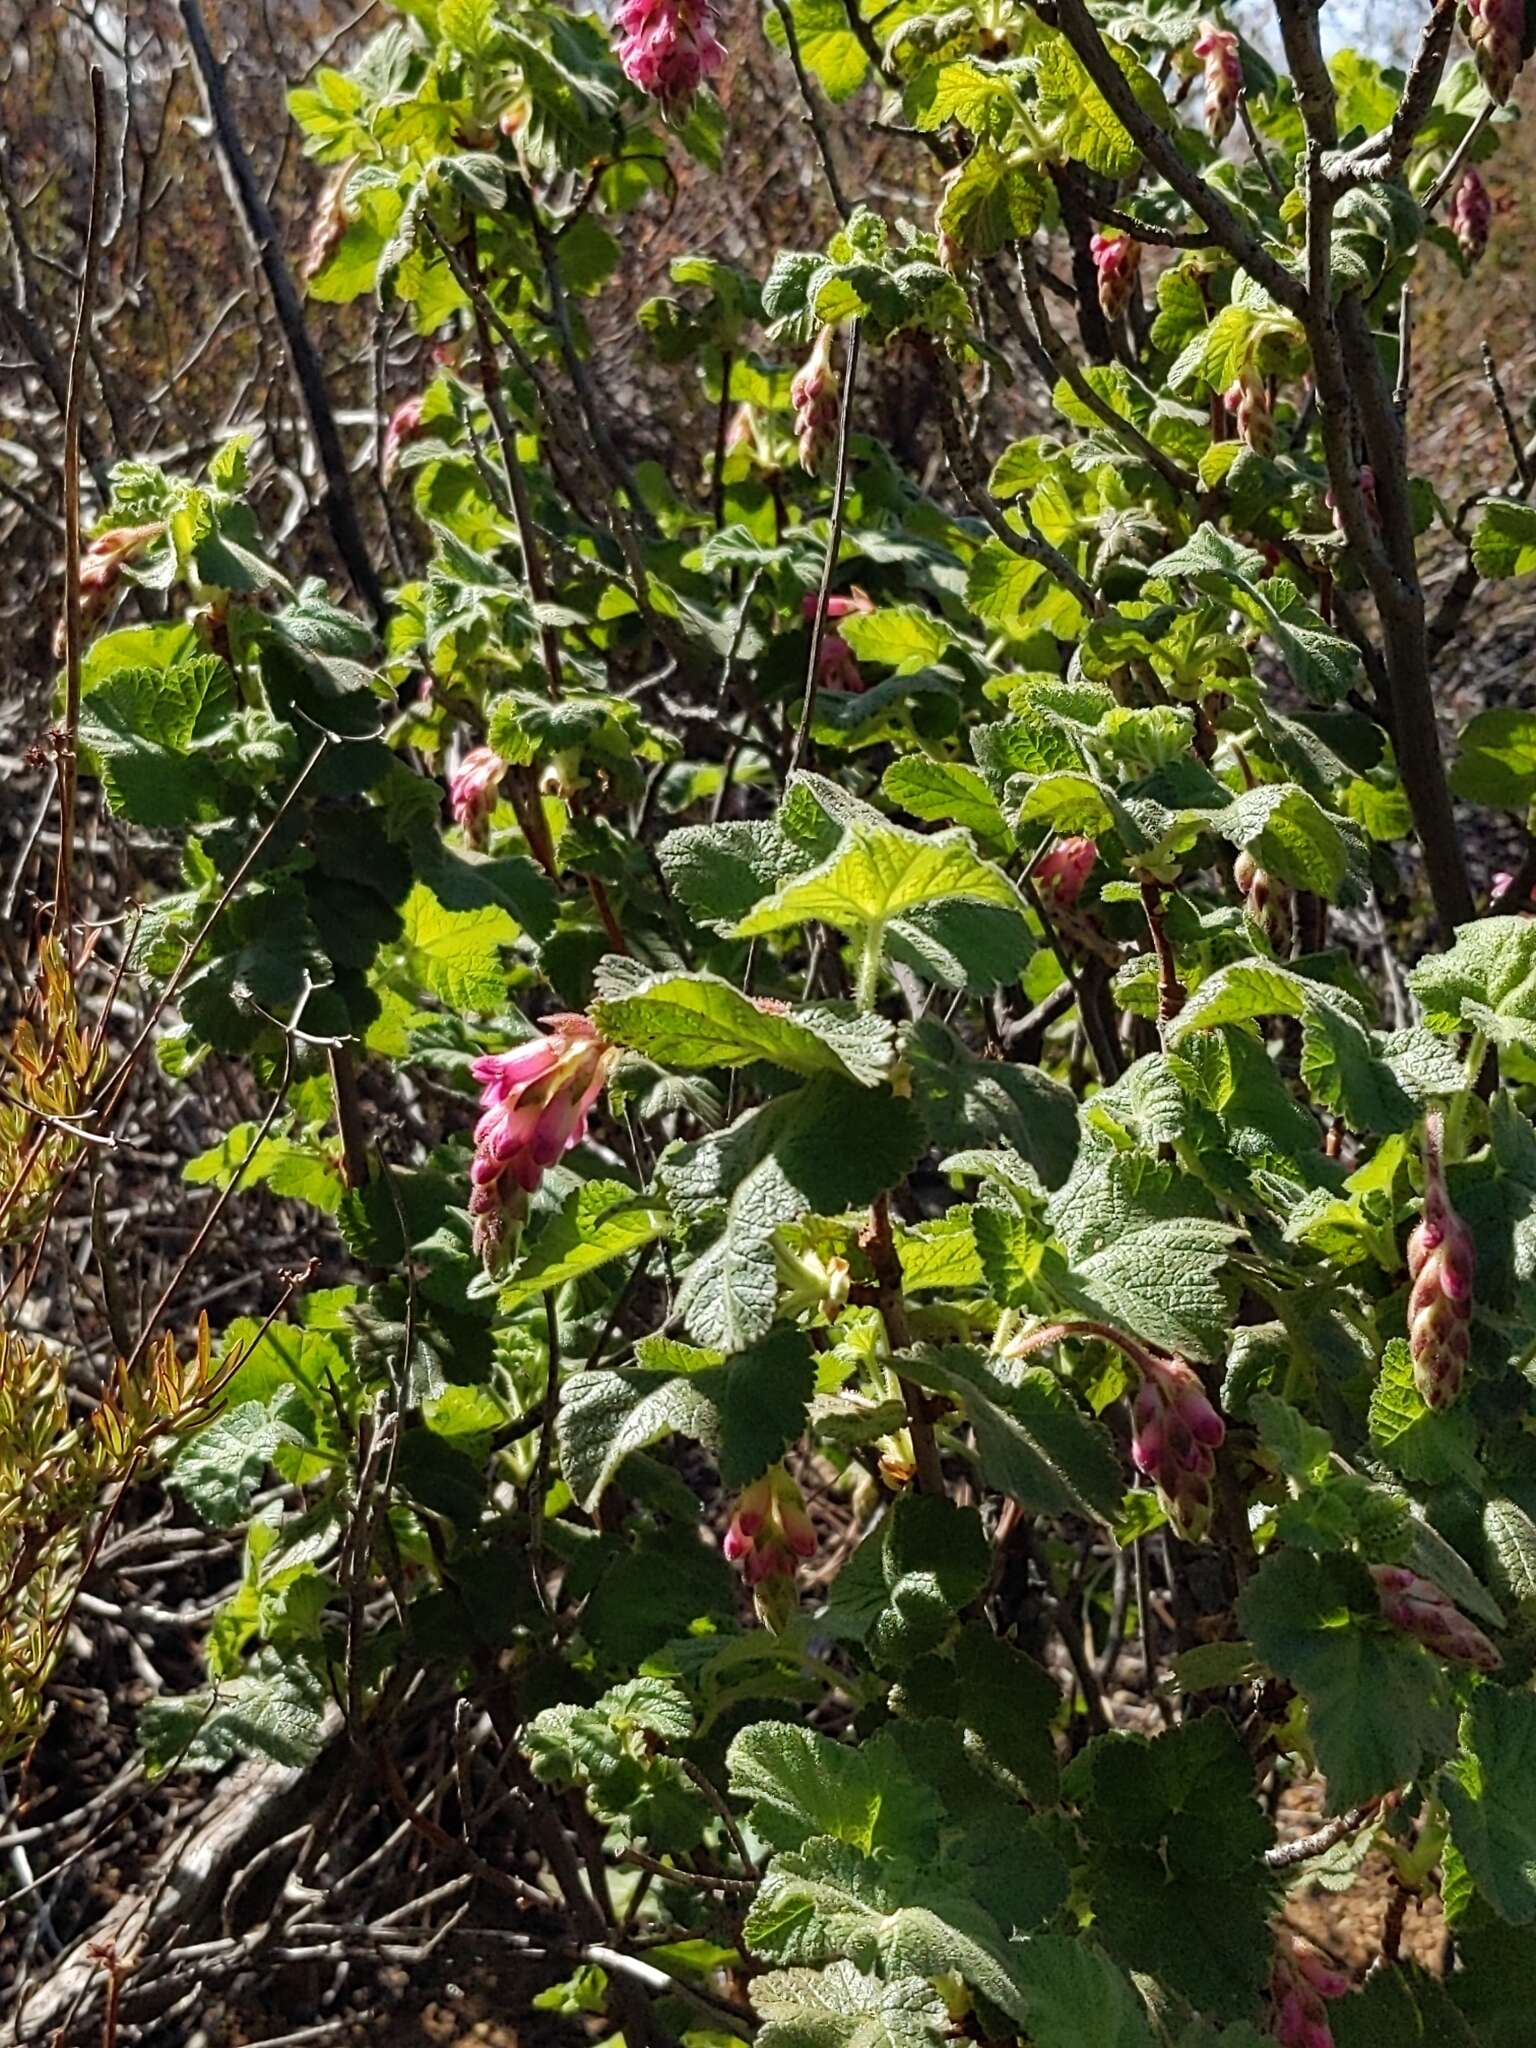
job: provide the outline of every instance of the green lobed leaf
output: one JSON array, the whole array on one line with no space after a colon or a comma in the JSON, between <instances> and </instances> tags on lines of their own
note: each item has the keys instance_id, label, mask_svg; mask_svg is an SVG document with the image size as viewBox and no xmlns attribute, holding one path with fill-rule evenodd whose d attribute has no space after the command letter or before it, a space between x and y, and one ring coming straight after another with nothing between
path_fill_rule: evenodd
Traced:
<instances>
[{"instance_id":1,"label":"green lobed leaf","mask_svg":"<svg viewBox=\"0 0 1536 2048\"><path fill-rule=\"evenodd\" d=\"M564 1285L648 1245L669 1231L666 1213L622 1183L611 1179L583 1182L567 1196L559 1212L525 1240L523 1254L510 1280L501 1290L499 1304L508 1312L539 1294Z\"/></svg>"},{"instance_id":2,"label":"green lobed leaf","mask_svg":"<svg viewBox=\"0 0 1536 2048\"><path fill-rule=\"evenodd\" d=\"M877 1014L858 1014L850 1004L808 1004L795 1007L755 1001L724 981L708 974L662 974L592 1006L593 1019L610 1039L665 1064L690 1068L737 1067L762 1058L803 1076L829 1072L870 1087L887 1078L893 1051L893 1027Z\"/></svg>"}]
</instances>

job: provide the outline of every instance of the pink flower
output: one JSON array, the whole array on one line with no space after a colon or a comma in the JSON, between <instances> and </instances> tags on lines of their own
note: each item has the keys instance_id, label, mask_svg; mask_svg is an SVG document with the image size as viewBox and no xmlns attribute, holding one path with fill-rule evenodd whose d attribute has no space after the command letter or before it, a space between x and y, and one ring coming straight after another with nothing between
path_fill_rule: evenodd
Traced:
<instances>
[{"instance_id":1,"label":"pink flower","mask_svg":"<svg viewBox=\"0 0 1536 2048\"><path fill-rule=\"evenodd\" d=\"M1459 1393L1469 1352L1476 1249L1470 1230L1450 1204L1441 1157L1443 1122L1439 1110L1426 1115L1423 1152L1425 1185L1422 1217L1408 1239L1406 1257L1412 1282L1407 1313L1409 1340L1416 1386L1427 1406L1438 1409L1451 1405Z\"/></svg>"},{"instance_id":2,"label":"pink flower","mask_svg":"<svg viewBox=\"0 0 1536 2048\"><path fill-rule=\"evenodd\" d=\"M1191 1367L1180 1358L1163 1359L1139 1350L1133 1357L1143 1378L1132 1405L1132 1460L1140 1471L1153 1481L1175 1528L1190 1541L1203 1541L1213 1513L1214 1452L1225 1440L1225 1424Z\"/></svg>"},{"instance_id":3,"label":"pink flower","mask_svg":"<svg viewBox=\"0 0 1536 2048\"><path fill-rule=\"evenodd\" d=\"M818 689L836 693L861 694L866 685L852 649L830 623L824 629L818 652L816 681ZM825 615L829 622L850 616L872 613L876 608L874 602L863 592L856 589L849 594L829 597ZM819 603L818 593L806 593L802 600L803 614L808 621L814 621Z\"/></svg>"},{"instance_id":4,"label":"pink flower","mask_svg":"<svg viewBox=\"0 0 1536 2048\"><path fill-rule=\"evenodd\" d=\"M1099 301L1106 320L1114 323L1125 311L1140 264L1141 244L1117 230L1096 233L1091 239L1090 250L1097 271Z\"/></svg>"},{"instance_id":5,"label":"pink flower","mask_svg":"<svg viewBox=\"0 0 1536 2048\"><path fill-rule=\"evenodd\" d=\"M1477 68L1491 99L1501 105L1506 102L1524 60L1522 46L1527 0L1468 0L1468 32Z\"/></svg>"},{"instance_id":6,"label":"pink flower","mask_svg":"<svg viewBox=\"0 0 1536 2048\"><path fill-rule=\"evenodd\" d=\"M382 482L387 486L391 481L398 467L404 446L419 433L422 424L423 394L417 394L402 401L392 413L385 430L380 453L380 473Z\"/></svg>"},{"instance_id":7,"label":"pink flower","mask_svg":"<svg viewBox=\"0 0 1536 2048\"><path fill-rule=\"evenodd\" d=\"M683 113L702 83L719 72L726 56L716 32L717 19L711 0L622 0L613 17L618 34L617 55L626 76L643 91L657 98L668 118Z\"/></svg>"},{"instance_id":8,"label":"pink flower","mask_svg":"<svg viewBox=\"0 0 1536 2048\"><path fill-rule=\"evenodd\" d=\"M1536 885L1527 893L1525 904L1517 905L1508 901L1517 877L1513 871L1500 869L1492 874L1491 883L1490 909L1498 911L1524 910L1526 906L1536 901Z\"/></svg>"},{"instance_id":9,"label":"pink flower","mask_svg":"<svg viewBox=\"0 0 1536 2048\"><path fill-rule=\"evenodd\" d=\"M722 1546L726 1560L741 1567L746 1583L755 1589L775 1578L792 1580L799 1562L815 1554L818 1541L799 1486L781 1465L776 1465L741 1492Z\"/></svg>"},{"instance_id":10,"label":"pink flower","mask_svg":"<svg viewBox=\"0 0 1536 2048\"><path fill-rule=\"evenodd\" d=\"M466 755L450 781L450 805L452 816L473 846L483 842L485 827L495 808L500 781L506 770L505 761L488 746L479 746Z\"/></svg>"},{"instance_id":11,"label":"pink flower","mask_svg":"<svg viewBox=\"0 0 1536 2048\"><path fill-rule=\"evenodd\" d=\"M1484 1633L1460 1613L1440 1587L1401 1565L1374 1565L1370 1568L1385 1619L1446 1661L1465 1664L1488 1674L1500 1668L1502 1660L1499 1652Z\"/></svg>"},{"instance_id":12,"label":"pink flower","mask_svg":"<svg viewBox=\"0 0 1536 2048\"><path fill-rule=\"evenodd\" d=\"M1097 860L1097 848L1094 840L1083 837L1068 837L1059 840L1033 864L1030 874L1041 894L1052 907L1071 908L1076 902Z\"/></svg>"},{"instance_id":13,"label":"pink flower","mask_svg":"<svg viewBox=\"0 0 1536 2048\"><path fill-rule=\"evenodd\" d=\"M119 527L96 536L89 544L81 560L79 586L82 595L98 594L107 595L114 589L125 566L148 545L164 533L164 524L158 522L132 527Z\"/></svg>"},{"instance_id":14,"label":"pink flower","mask_svg":"<svg viewBox=\"0 0 1536 2048\"><path fill-rule=\"evenodd\" d=\"M795 376L791 385L791 399L794 409L799 458L802 468L813 475L818 469L824 452L837 427L837 395L831 368L832 329L824 326L818 333L810 355Z\"/></svg>"},{"instance_id":15,"label":"pink flower","mask_svg":"<svg viewBox=\"0 0 1536 2048\"><path fill-rule=\"evenodd\" d=\"M484 1055L474 1061L471 1072L482 1085L480 1116L475 1126L469 1209L474 1221L474 1247L490 1267L499 1256L509 1222L521 1214L525 1197L539 1187L544 1171L586 1136L588 1112L605 1082L612 1051L585 1015L560 1014L545 1019L540 1034L504 1052Z\"/></svg>"},{"instance_id":16,"label":"pink flower","mask_svg":"<svg viewBox=\"0 0 1536 2048\"><path fill-rule=\"evenodd\" d=\"M1464 259L1469 265L1479 260L1486 250L1492 217L1492 202L1484 184L1475 168L1468 166L1460 179L1449 209L1447 224L1456 238Z\"/></svg>"},{"instance_id":17,"label":"pink flower","mask_svg":"<svg viewBox=\"0 0 1536 2048\"><path fill-rule=\"evenodd\" d=\"M1243 76L1238 37L1232 32L1206 20L1201 25L1201 33L1194 45L1194 54L1204 60L1204 114L1208 134L1212 142L1219 145L1232 127L1243 82Z\"/></svg>"},{"instance_id":18,"label":"pink flower","mask_svg":"<svg viewBox=\"0 0 1536 2048\"><path fill-rule=\"evenodd\" d=\"M1346 1995L1353 1982L1347 1974L1331 1966L1320 1952L1284 1928L1278 1932L1270 1983L1271 2012L1270 2033L1285 2048L1334 2048L1324 2002Z\"/></svg>"}]
</instances>

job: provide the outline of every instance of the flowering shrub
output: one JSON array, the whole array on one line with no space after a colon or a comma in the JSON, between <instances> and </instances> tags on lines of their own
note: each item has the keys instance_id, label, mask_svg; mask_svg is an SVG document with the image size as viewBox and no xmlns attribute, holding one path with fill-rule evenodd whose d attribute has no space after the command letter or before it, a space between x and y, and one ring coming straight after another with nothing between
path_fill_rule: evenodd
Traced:
<instances>
[{"instance_id":1,"label":"flowering shrub","mask_svg":"<svg viewBox=\"0 0 1536 2048\"><path fill-rule=\"evenodd\" d=\"M174 1473L193 1510L249 1539L247 1577L208 1637L206 1689L144 1709L152 1767L208 1768L244 1748L296 1761L341 1738L390 1779L392 1714L418 1688L497 1746L497 1801L525 1815L538 1875L490 1882L468 1801L449 1827L402 1800L401 1821L504 1916L535 1909L623 2039L819 2048L971 2038L1070 2048L1521 2040L1536 1900L1536 920L1468 856L1536 801L1536 711L1491 707L1443 743L1432 671L1482 581L1536 566L1529 469L1453 513L1412 465L1411 275L1481 253L1491 218L1480 179L1529 40L1519 0L1432 10L1409 76L1320 49L1315 9L1279 0L1286 78L1229 25L1177 4L874 10L777 0L769 21L839 226L747 268L688 254L641 316L651 368L699 398L698 442L647 460L593 351L631 219L719 161L721 24L705 0L628 0L615 14L415 3L291 102L328 185L304 268L326 302L372 297L420 334L426 381L381 423L380 474L422 547L381 629L269 564L233 444L198 479L130 463L85 558L80 750L114 814L180 853L179 883L147 906L130 967L168 997L161 1061L243 1063L276 1102L192 1171L308 1201L336 1273L223 1343L230 1368ZM1349 1886L1373 1849L1396 1887L1378 1970L1344 1969L1284 1926L1289 1884ZM849 204L837 135L878 97L925 205ZM914 455L877 439L868 393L891 365L920 376ZM1438 1977L1398 1953L1406 1904L1438 1900L1456 1949ZM1276 1841L1281 1792L1315 1780L1329 1821L1303 1844ZM1024 385L1040 430L1004 441L994 399ZM1433 609L1419 567L1436 535L1461 566Z\"/></svg>"}]
</instances>

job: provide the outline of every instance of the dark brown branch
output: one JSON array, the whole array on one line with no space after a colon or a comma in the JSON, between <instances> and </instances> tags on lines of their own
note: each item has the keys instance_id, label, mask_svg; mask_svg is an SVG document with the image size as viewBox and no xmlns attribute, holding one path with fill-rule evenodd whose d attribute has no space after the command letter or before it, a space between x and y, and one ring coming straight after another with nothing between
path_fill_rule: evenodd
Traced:
<instances>
[{"instance_id":1,"label":"dark brown branch","mask_svg":"<svg viewBox=\"0 0 1536 2048\"><path fill-rule=\"evenodd\" d=\"M199 76L204 103L218 140L232 195L268 285L325 480L324 510L337 552L356 590L381 623L388 609L383 589L364 540L340 435L320 359L308 330L303 308L271 211L243 143L228 95L222 64L214 55L199 0L177 0Z\"/></svg>"},{"instance_id":2,"label":"dark brown branch","mask_svg":"<svg viewBox=\"0 0 1536 2048\"><path fill-rule=\"evenodd\" d=\"M90 206L75 329L69 359L64 421L63 502L65 533L65 588L63 614L66 676L64 730L58 750L60 825L55 891L55 918L59 937L74 956L69 934L78 762L83 626L81 604L81 528L79 478L86 356L103 219L106 163L106 101L104 75L98 66L90 74L93 126L93 163Z\"/></svg>"}]
</instances>

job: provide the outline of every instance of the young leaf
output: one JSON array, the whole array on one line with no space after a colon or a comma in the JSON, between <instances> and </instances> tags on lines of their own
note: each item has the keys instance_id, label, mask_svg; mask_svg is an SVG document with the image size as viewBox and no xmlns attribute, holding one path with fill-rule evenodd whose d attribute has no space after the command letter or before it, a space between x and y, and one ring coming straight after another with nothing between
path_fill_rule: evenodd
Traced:
<instances>
[{"instance_id":1,"label":"young leaf","mask_svg":"<svg viewBox=\"0 0 1536 2048\"><path fill-rule=\"evenodd\" d=\"M829 1072L870 1087L887 1077L892 1055L892 1026L875 1014L858 1015L847 1005L810 1004L791 1011L783 1004L758 1004L726 982L710 975L663 974L593 1005L593 1019L610 1038L666 1065L689 1067L739 1067L761 1058L805 1076Z\"/></svg>"}]
</instances>

